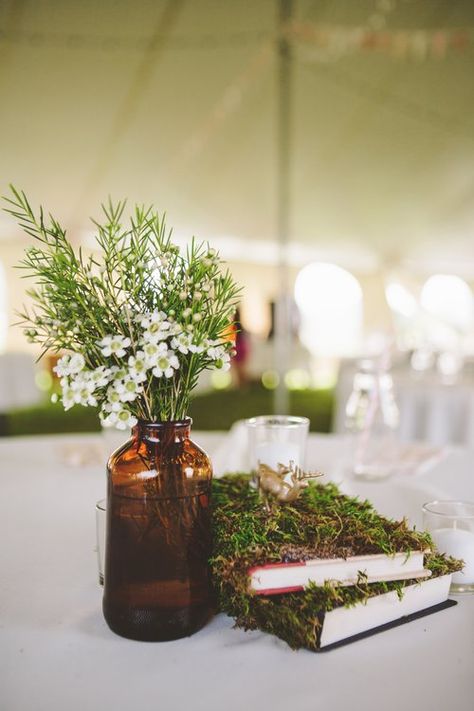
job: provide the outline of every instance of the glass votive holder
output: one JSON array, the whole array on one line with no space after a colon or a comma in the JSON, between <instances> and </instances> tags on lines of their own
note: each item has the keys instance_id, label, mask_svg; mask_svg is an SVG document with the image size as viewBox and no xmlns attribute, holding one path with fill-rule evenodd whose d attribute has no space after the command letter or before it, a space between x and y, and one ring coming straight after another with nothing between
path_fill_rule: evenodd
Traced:
<instances>
[{"instance_id":1,"label":"glass votive holder","mask_svg":"<svg viewBox=\"0 0 474 711\"><path fill-rule=\"evenodd\" d=\"M96 504L96 546L97 554L98 576L99 584L104 585L105 559L106 531L106 499L101 499Z\"/></svg>"},{"instance_id":2,"label":"glass votive holder","mask_svg":"<svg viewBox=\"0 0 474 711\"><path fill-rule=\"evenodd\" d=\"M439 500L426 503L422 506L424 528L429 531L435 544L440 552L464 561L464 567L462 571L454 573L452 577L451 592L456 593L474 593L474 502L452 501L443 501Z\"/></svg>"},{"instance_id":3,"label":"glass votive holder","mask_svg":"<svg viewBox=\"0 0 474 711\"><path fill-rule=\"evenodd\" d=\"M249 439L249 464L252 471L256 471L260 464L265 464L276 471L280 464L288 468L292 466L304 468L306 445L309 428L309 419L304 417L284 416L276 416L272 415L249 418L245 421Z\"/></svg>"}]
</instances>

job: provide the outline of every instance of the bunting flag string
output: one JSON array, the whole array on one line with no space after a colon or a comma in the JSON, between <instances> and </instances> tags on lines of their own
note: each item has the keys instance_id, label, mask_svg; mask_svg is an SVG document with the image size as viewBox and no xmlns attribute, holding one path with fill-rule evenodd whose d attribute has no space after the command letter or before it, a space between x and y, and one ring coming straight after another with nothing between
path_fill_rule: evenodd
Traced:
<instances>
[{"instance_id":1,"label":"bunting flag string","mask_svg":"<svg viewBox=\"0 0 474 711\"><path fill-rule=\"evenodd\" d=\"M358 52L385 54L396 59L412 59L421 61L429 58L444 59L449 51L461 52L473 47L474 29L454 29L378 30L362 27L350 28L346 26L332 27L294 21L287 29L289 37L303 49L302 58L307 61L321 61L335 59Z\"/></svg>"}]
</instances>

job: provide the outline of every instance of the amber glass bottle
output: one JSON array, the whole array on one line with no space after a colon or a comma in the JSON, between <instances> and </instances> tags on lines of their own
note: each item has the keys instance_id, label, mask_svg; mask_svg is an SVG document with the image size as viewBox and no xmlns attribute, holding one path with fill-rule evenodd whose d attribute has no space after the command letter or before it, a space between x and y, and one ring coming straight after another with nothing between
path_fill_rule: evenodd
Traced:
<instances>
[{"instance_id":1,"label":"amber glass bottle","mask_svg":"<svg viewBox=\"0 0 474 711\"><path fill-rule=\"evenodd\" d=\"M211 604L208 559L210 552L210 493L212 469L208 456L189 439L191 419L177 422L153 423L140 421L133 429L131 439L111 456L108 463L107 534L103 612L109 627L119 635L133 639L151 641L171 640L190 635L202 627L211 615Z\"/></svg>"}]
</instances>

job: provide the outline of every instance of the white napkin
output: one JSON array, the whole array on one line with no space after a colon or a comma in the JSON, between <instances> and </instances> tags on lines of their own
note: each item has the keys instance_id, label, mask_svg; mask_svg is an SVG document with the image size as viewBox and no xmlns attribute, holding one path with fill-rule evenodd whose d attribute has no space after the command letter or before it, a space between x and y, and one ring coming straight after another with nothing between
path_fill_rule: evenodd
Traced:
<instances>
[{"instance_id":1,"label":"white napkin","mask_svg":"<svg viewBox=\"0 0 474 711\"><path fill-rule=\"evenodd\" d=\"M396 463L394 467L395 473L416 475L423 474L445 458L447 451L447 447L436 447L419 442L412 443L401 443L397 446L396 453Z\"/></svg>"},{"instance_id":2,"label":"white napkin","mask_svg":"<svg viewBox=\"0 0 474 711\"><path fill-rule=\"evenodd\" d=\"M212 459L214 475L218 477L223 475L229 472L248 471L250 466L249 457L248 435L244 421L242 420L234 423L228 433L213 454Z\"/></svg>"}]
</instances>

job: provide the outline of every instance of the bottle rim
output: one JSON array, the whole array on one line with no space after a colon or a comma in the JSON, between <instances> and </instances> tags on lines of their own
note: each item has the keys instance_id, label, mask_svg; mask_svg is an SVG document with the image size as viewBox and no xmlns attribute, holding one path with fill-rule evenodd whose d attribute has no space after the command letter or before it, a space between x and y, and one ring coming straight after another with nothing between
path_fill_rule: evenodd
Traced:
<instances>
[{"instance_id":1,"label":"bottle rim","mask_svg":"<svg viewBox=\"0 0 474 711\"><path fill-rule=\"evenodd\" d=\"M158 431L171 428L176 429L181 429L188 428L192 425L193 421L191 417L187 417L182 420L154 421L143 420L139 419L133 429L141 429L158 430Z\"/></svg>"}]
</instances>

